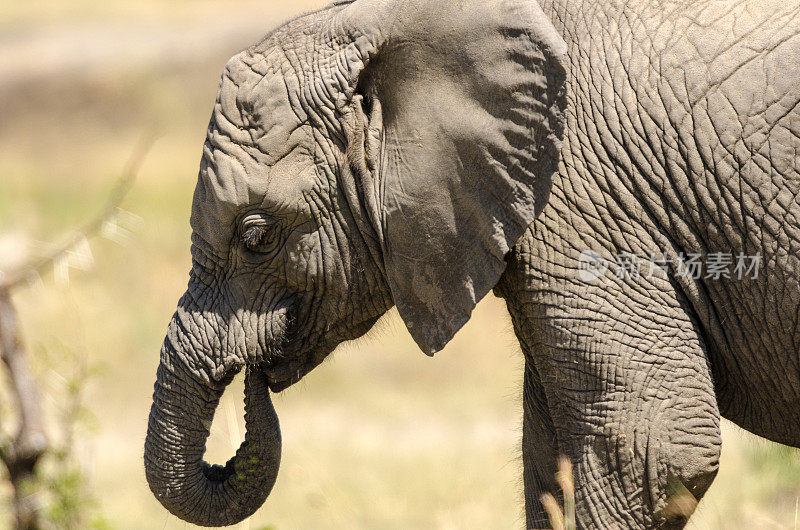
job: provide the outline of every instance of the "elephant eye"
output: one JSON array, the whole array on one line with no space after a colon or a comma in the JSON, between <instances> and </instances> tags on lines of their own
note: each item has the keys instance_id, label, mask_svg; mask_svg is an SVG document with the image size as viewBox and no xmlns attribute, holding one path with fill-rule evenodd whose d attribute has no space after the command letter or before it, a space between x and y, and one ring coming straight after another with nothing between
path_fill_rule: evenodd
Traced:
<instances>
[{"instance_id":1,"label":"elephant eye","mask_svg":"<svg viewBox=\"0 0 800 530\"><path fill-rule=\"evenodd\" d=\"M277 242L276 231L276 222L268 220L262 217L246 222L243 229L241 238L246 249L252 252L259 253L266 253L272 250Z\"/></svg>"}]
</instances>

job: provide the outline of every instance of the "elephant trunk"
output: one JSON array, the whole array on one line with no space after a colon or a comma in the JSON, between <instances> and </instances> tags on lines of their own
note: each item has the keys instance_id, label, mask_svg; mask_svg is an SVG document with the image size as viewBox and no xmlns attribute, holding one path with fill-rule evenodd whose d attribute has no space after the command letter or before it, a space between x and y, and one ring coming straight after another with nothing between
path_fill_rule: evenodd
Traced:
<instances>
[{"instance_id":1,"label":"elephant trunk","mask_svg":"<svg viewBox=\"0 0 800 530\"><path fill-rule=\"evenodd\" d=\"M245 411L246 437L236 453L224 466L210 465L202 460L214 413L224 388L213 388L194 377L171 360L175 358L168 338L157 375L144 452L146 476L151 490L164 507L180 519L200 526L225 526L235 524L253 514L265 501L276 480L280 461L281 441L278 419L271 401L266 379L262 371L248 367L245 378Z\"/></svg>"}]
</instances>

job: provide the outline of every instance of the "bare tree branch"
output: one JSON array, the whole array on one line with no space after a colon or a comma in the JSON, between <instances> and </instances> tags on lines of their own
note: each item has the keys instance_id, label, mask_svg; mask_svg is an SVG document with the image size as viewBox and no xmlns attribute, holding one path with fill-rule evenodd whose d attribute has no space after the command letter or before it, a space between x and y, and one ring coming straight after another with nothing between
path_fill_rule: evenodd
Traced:
<instances>
[{"instance_id":1,"label":"bare tree branch","mask_svg":"<svg viewBox=\"0 0 800 530\"><path fill-rule=\"evenodd\" d=\"M53 267L53 264L65 256L87 238L97 234L108 220L113 218L120 205L129 192L137 176L142 163L157 136L152 135L141 140L124 168L121 176L112 190L106 203L96 216L82 227L70 238L53 251L42 257L29 263L8 275L6 280L0 279L0 288L9 291L27 282L35 274L41 274Z\"/></svg>"},{"instance_id":2,"label":"bare tree branch","mask_svg":"<svg viewBox=\"0 0 800 530\"><path fill-rule=\"evenodd\" d=\"M19 423L18 432L13 441L4 441L0 446L0 458L6 466L13 487L17 529L36 529L40 527L35 498L32 493L35 478L34 468L47 447L38 387L27 360L21 339L16 312L7 289L0 289L0 357L7 368L13 393L19 409Z\"/></svg>"},{"instance_id":3,"label":"bare tree branch","mask_svg":"<svg viewBox=\"0 0 800 530\"><path fill-rule=\"evenodd\" d=\"M12 291L29 280L33 274L40 274L73 251L85 240L101 231L105 223L115 216L121 203L133 185L144 157L154 141L155 137L147 137L139 144L126 165L122 175L111 192L105 205L98 214L71 238L51 253L20 268L4 282L0 281L0 357L8 372L11 387L19 413L19 423L17 435L10 441L0 441L0 459L6 466L14 492L15 515L15 527L19 530L38 530L41 526L41 519L35 494L37 486L36 465L48 448L37 381L30 367L22 341L19 327L18 316L11 297Z\"/></svg>"}]
</instances>

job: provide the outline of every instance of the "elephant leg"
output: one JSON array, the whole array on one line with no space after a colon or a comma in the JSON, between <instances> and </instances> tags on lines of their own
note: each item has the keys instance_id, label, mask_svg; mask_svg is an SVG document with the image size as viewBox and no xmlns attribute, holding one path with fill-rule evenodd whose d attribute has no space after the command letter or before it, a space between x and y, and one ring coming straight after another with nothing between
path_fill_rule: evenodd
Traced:
<instances>
[{"instance_id":1,"label":"elephant leg","mask_svg":"<svg viewBox=\"0 0 800 530\"><path fill-rule=\"evenodd\" d=\"M525 364L523 395L523 430L522 441L523 479L525 494L526 528L549 528L548 518L541 501L541 496L545 493L552 493L560 502L563 500L555 481L555 473L558 456L556 433L549 411L544 389L534 363L528 359Z\"/></svg>"},{"instance_id":2,"label":"elephant leg","mask_svg":"<svg viewBox=\"0 0 800 530\"><path fill-rule=\"evenodd\" d=\"M681 528L717 472L720 447L719 418L710 372L698 330L686 310L682 296L666 278L618 278L611 274L590 283L582 282L577 273L579 252L562 245L559 258L566 266L535 266L544 261L524 242L514 251L500 292L505 298L531 369L526 371L524 448L526 495L529 525L538 526L541 519L540 494L554 489L549 477L555 472L552 438L554 432L556 451L569 457L574 466L577 518L581 528Z\"/></svg>"}]
</instances>

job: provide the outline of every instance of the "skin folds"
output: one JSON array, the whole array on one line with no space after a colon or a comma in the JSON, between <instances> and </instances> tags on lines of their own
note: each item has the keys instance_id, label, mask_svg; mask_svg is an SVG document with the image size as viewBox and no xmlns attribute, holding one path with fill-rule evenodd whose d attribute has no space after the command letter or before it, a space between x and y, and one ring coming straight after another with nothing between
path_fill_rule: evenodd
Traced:
<instances>
[{"instance_id":1,"label":"skin folds","mask_svg":"<svg viewBox=\"0 0 800 530\"><path fill-rule=\"evenodd\" d=\"M800 446L800 262L798 149L800 144L800 5L795 0L768 7L760 1L671 1L609 2L511 0L447 2L432 0L355 0L292 20L229 61L223 74L205 142L191 216L193 269L162 348L145 450L145 464L151 489L166 508L185 520L209 526L234 525L260 507L276 480L280 457L280 430L269 396L298 381L341 342L358 338L394 304L420 348L429 355L441 349L468 319L475 304L491 290L505 298L525 357L523 456L527 527L547 527L540 494L558 493L553 477L558 454L566 454L575 466L577 515L580 528L681 528L716 475L721 446L719 424L721 415L762 436ZM210 466L201 460L215 408L226 386L238 371L246 370L247 439L226 466ZM758 276L691 277L678 273L688 254L759 255ZM638 256L645 270L658 266L659 274L615 274L620 255ZM580 273L587 250L613 266L589 280Z\"/></svg>"}]
</instances>

